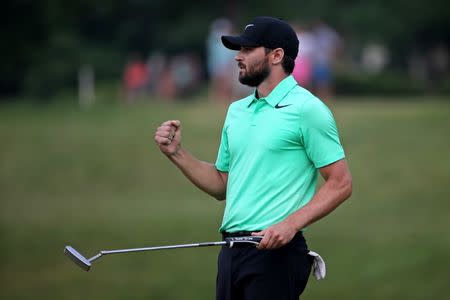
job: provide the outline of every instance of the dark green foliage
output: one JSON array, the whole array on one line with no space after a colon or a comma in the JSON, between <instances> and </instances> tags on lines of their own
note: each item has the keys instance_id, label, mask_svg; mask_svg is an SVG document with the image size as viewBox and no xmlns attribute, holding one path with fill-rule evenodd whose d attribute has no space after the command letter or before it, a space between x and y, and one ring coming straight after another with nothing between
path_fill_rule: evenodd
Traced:
<instances>
[{"instance_id":1,"label":"dark green foliage","mask_svg":"<svg viewBox=\"0 0 450 300\"><path fill-rule=\"evenodd\" d=\"M136 51L145 55L156 49L174 53L183 50L193 50L202 55L210 21L220 16L228 16L236 22L238 31L245 22L257 15L272 15L299 22L307 22L322 18L337 27L340 32L357 44L375 40L385 43L391 48L394 65L404 66L406 56L412 48L435 43L439 41L449 44L450 10L446 0L427 1L423 0L413 1L398 0L386 1L379 0L361 1L352 0L282 1L277 2L248 0L244 1L165 1L159 0L145 1L141 0L123 1L115 0L75 1L46 0L42 1L10 0L2 4L1 17L1 30L3 45L0 50L2 65L0 81L0 95L16 94L24 91L35 96L46 96L64 88L73 87L79 65L92 64L100 80L118 77L128 54Z\"/></svg>"}]
</instances>

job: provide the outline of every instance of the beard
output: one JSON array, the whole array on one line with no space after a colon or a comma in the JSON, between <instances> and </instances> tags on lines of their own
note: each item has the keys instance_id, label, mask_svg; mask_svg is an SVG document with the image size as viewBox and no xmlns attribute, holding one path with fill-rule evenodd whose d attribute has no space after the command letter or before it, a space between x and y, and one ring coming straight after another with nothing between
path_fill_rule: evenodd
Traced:
<instances>
[{"instance_id":1,"label":"beard","mask_svg":"<svg viewBox=\"0 0 450 300\"><path fill-rule=\"evenodd\" d=\"M256 87L260 85L270 74L270 70L267 56L263 61L256 65L249 67L247 72L243 74L239 74L239 82L245 85L252 87Z\"/></svg>"}]
</instances>

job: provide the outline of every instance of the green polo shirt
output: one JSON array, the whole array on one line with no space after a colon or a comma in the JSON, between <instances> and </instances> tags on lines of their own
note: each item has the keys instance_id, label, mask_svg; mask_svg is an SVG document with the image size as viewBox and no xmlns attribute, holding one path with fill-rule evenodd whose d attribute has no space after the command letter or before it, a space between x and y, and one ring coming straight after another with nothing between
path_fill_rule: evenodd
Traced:
<instances>
[{"instance_id":1,"label":"green polo shirt","mask_svg":"<svg viewBox=\"0 0 450 300\"><path fill-rule=\"evenodd\" d=\"M265 98L257 98L253 94L230 105L223 128L221 141L215 166L219 171L228 172L228 178L225 210L220 231L232 232L261 230L279 222L309 202L314 195L317 183L318 169L344 158L345 154L340 142L337 128L332 114L325 104L305 89L299 86L292 76L288 76L276 86L274 90Z\"/></svg>"}]
</instances>

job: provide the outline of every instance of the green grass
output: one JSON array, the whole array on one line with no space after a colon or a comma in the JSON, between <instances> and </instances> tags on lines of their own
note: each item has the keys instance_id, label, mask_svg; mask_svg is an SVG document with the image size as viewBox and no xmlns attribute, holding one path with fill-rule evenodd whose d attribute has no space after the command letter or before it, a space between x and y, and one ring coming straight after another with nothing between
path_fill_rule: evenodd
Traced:
<instances>
[{"instance_id":1,"label":"green grass","mask_svg":"<svg viewBox=\"0 0 450 300\"><path fill-rule=\"evenodd\" d=\"M159 152L153 142L154 131L160 122L174 117L183 121L183 145L198 157L211 162L215 159L222 123L227 109L198 101L188 104L141 104L130 107L101 103L89 110L81 110L70 104L51 104L44 107L22 103L0 106L0 256L1 278L0 299L214 299L217 248L190 249L112 256L97 261L89 273L82 272L62 255L64 244L71 244L87 256L95 254L97 250L199 241L217 240L223 205L197 190ZM450 103L435 99L423 101L397 101L393 99L340 99L333 106L354 179L354 192L352 198L327 218L310 227L306 234L310 247L322 254L328 265L328 277L319 283L312 278L303 299L445 299L449 293L448 276L450 245L450 187Z\"/></svg>"}]
</instances>

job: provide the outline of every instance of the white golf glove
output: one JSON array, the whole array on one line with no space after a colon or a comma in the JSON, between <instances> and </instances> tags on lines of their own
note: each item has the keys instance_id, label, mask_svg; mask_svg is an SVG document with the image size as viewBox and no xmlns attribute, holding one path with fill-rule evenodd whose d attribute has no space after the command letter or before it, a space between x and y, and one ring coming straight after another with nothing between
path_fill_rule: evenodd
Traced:
<instances>
[{"instance_id":1,"label":"white golf glove","mask_svg":"<svg viewBox=\"0 0 450 300\"><path fill-rule=\"evenodd\" d=\"M326 266L324 261L321 256L317 253L313 251L309 251L308 254L308 255L312 256L314 260L313 261L312 270L314 277L318 280L325 278L326 274Z\"/></svg>"}]
</instances>

